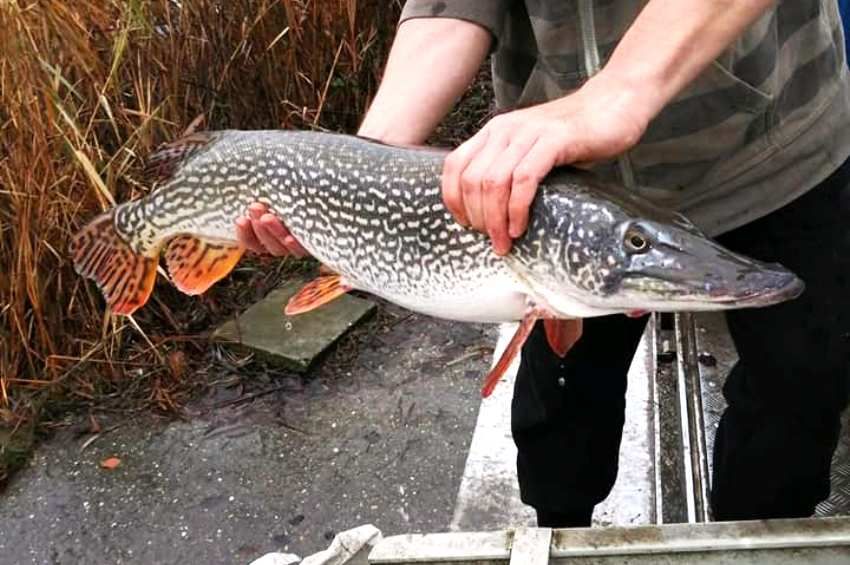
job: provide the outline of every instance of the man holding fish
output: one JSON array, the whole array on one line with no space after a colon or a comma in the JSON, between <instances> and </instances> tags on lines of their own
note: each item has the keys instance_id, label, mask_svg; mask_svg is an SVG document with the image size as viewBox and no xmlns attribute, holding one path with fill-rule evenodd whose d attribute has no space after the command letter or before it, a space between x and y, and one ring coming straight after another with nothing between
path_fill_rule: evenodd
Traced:
<instances>
[{"instance_id":1,"label":"man holding fish","mask_svg":"<svg viewBox=\"0 0 850 565\"><path fill-rule=\"evenodd\" d=\"M807 283L801 298L769 308L731 311L726 318L740 358L723 390L729 404L716 435L711 500L714 517L720 520L808 516L829 494L830 465L850 387L850 85L836 1L690 0L507 1L411 0L406 5L382 83L359 133L392 144L421 144L467 88L486 57L492 54L494 90L501 113L445 158L442 181L443 201L459 223L489 234L495 252L505 254L525 230L538 183L557 165L583 164L686 216L732 250L786 265ZM585 319L581 337L564 359L552 352L539 322L524 347L514 395L512 425L518 449L518 473L523 501L536 509L540 527L589 526L594 506L606 497L614 482L623 421L627 370L645 325L645 319L613 315ZM237 225L243 243L255 251L305 253L276 218L258 204Z\"/></svg>"}]
</instances>

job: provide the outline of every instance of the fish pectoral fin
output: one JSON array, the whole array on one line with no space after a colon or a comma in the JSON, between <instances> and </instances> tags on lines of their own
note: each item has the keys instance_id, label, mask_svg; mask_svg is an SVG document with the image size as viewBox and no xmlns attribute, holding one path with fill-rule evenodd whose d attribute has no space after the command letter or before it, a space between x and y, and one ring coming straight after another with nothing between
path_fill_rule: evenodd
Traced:
<instances>
[{"instance_id":1,"label":"fish pectoral fin","mask_svg":"<svg viewBox=\"0 0 850 565\"><path fill-rule=\"evenodd\" d=\"M340 275L334 274L328 274L319 276L302 287L288 302L284 311L286 315L294 315L308 312L330 302L354 288L345 283Z\"/></svg>"},{"instance_id":2,"label":"fish pectoral fin","mask_svg":"<svg viewBox=\"0 0 850 565\"><path fill-rule=\"evenodd\" d=\"M573 319L544 319L544 328L548 343L551 348L559 357L563 358L570 350L580 338L582 334L583 325L581 317Z\"/></svg>"},{"instance_id":3,"label":"fish pectoral fin","mask_svg":"<svg viewBox=\"0 0 850 565\"><path fill-rule=\"evenodd\" d=\"M129 315L146 303L153 289L156 277L158 249L151 251L151 255L137 254L121 237L114 227L114 212L110 211L97 217L76 234L72 240L70 249L75 270L79 275L95 280L110 308L114 314Z\"/></svg>"},{"instance_id":4,"label":"fish pectoral fin","mask_svg":"<svg viewBox=\"0 0 850 565\"><path fill-rule=\"evenodd\" d=\"M186 294L193 295L202 294L214 284L231 272L244 253L245 248L238 244L226 241L214 241L190 235L180 235L170 239L165 252L165 260L173 282L180 291Z\"/></svg>"},{"instance_id":5,"label":"fish pectoral fin","mask_svg":"<svg viewBox=\"0 0 850 565\"><path fill-rule=\"evenodd\" d=\"M531 332L540 315L538 311L533 310L527 314L520 322L513 336L497 362L486 376L482 387L481 394L483 398L489 397L503 376L514 359L520 351Z\"/></svg>"}]
</instances>

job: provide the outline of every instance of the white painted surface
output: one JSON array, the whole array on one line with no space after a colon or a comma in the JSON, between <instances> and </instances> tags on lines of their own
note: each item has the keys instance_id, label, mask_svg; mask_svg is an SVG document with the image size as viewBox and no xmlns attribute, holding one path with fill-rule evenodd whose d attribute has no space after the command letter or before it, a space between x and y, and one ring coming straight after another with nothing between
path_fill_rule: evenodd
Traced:
<instances>
[{"instance_id":1,"label":"white painted surface","mask_svg":"<svg viewBox=\"0 0 850 565\"><path fill-rule=\"evenodd\" d=\"M536 526L534 510L521 503L516 476L516 457L517 451L510 432L510 407L519 360L518 356L506 372L502 380L495 388L491 396L482 400L476 425L459 490L450 529L454 531L481 531L523 526ZM516 324L505 324L500 327L499 336L492 359L497 360L507 345L516 328Z\"/></svg>"},{"instance_id":2,"label":"white painted surface","mask_svg":"<svg viewBox=\"0 0 850 565\"><path fill-rule=\"evenodd\" d=\"M509 565L548 565L552 538L552 529L548 528L519 528L515 532L511 547L511 555Z\"/></svg>"},{"instance_id":3,"label":"white painted surface","mask_svg":"<svg viewBox=\"0 0 850 565\"><path fill-rule=\"evenodd\" d=\"M510 407L519 361L517 357L489 399L482 400L450 527L451 531L476 531L536 525L534 511L520 501L516 472L516 447L510 433ZM641 342L630 369L627 398L626 421L620 453L620 467L617 480L609 497L595 509L594 523L598 525L632 525L653 523L654 493L650 388L651 350L647 334ZM514 332L516 324L503 324L500 330L492 362L498 359Z\"/></svg>"}]
</instances>

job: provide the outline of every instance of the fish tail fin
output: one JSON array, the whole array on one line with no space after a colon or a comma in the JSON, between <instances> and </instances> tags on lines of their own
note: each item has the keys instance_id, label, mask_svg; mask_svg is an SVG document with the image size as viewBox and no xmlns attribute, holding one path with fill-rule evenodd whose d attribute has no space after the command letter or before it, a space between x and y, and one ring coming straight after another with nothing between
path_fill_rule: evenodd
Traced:
<instances>
[{"instance_id":1,"label":"fish tail fin","mask_svg":"<svg viewBox=\"0 0 850 565\"><path fill-rule=\"evenodd\" d=\"M70 250L75 270L80 275L95 281L113 313L123 315L129 315L146 303L151 293L155 282L158 253L158 249L151 250L150 254L140 254L135 252L116 230L114 222L114 209L97 217L78 232L72 240Z\"/></svg>"}]
</instances>

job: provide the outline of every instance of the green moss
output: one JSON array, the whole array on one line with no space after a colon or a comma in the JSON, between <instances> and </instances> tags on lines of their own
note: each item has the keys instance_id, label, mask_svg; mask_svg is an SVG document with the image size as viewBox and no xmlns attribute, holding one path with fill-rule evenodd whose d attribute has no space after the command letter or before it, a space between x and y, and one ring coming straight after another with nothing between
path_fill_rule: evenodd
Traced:
<instances>
[{"instance_id":1,"label":"green moss","mask_svg":"<svg viewBox=\"0 0 850 565\"><path fill-rule=\"evenodd\" d=\"M14 430L0 428L0 492L4 489L9 479L15 472L26 464L35 448L35 435L32 426L28 426Z\"/></svg>"}]
</instances>

